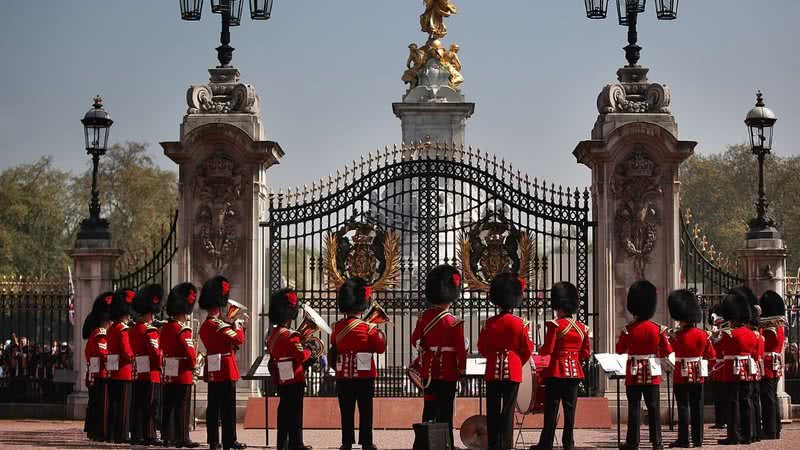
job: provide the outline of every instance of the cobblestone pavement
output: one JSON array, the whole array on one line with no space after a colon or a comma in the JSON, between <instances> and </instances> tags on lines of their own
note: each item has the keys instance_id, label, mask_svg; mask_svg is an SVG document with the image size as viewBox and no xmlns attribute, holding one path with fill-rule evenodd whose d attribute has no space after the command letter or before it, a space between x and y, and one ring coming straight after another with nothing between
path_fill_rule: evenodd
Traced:
<instances>
[{"instance_id":1,"label":"cobblestone pavement","mask_svg":"<svg viewBox=\"0 0 800 450\"><path fill-rule=\"evenodd\" d=\"M26 449L123 449L129 446L88 442L82 432L82 423L73 421L9 420L0 420L0 448L17 450ZM781 441L764 441L748 446L726 447L717 446L716 439L723 437L723 433L717 430L706 430L705 439L705 447L715 447L729 449L743 448L756 449L800 449L800 423L784 425ZM616 447L616 429L610 430L576 430L576 443L580 449ZM376 430L375 441L380 449L411 449L413 441L413 433L408 430ZM326 449L338 449L340 435L338 430L306 430L305 441L317 450ZM263 430L245 430L240 427L238 433L240 441L255 449L265 449L265 435ZM539 430L530 430L523 433L525 444L519 443L516 448L524 449L538 440ZM199 428L192 433L192 439L202 443L205 439L205 428ZM665 426L664 433L665 444L676 438L676 433L668 431ZM456 447L463 448L456 431ZM274 429L269 434L274 449ZM647 436L647 430L643 427L642 436Z\"/></svg>"}]
</instances>

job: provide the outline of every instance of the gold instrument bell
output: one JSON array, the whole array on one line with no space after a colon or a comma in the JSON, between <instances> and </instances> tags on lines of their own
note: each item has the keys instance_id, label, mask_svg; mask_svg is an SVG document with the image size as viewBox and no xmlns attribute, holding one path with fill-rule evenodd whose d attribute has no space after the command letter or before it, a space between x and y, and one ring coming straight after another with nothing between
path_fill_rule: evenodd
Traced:
<instances>
[{"instance_id":1,"label":"gold instrument bell","mask_svg":"<svg viewBox=\"0 0 800 450\"><path fill-rule=\"evenodd\" d=\"M225 321L231 323L235 322L237 320L241 320L245 322L245 323L249 322L249 315L247 314L248 308L240 303L231 299L228 299L228 308L225 317Z\"/></svg>"},{"instance_id":2,"label":"gold instrument bell","mask_svg":"<svg viewBox=\"0 0 800 450\"><path fill-rule=\"evenodd\" d=\"M302 308L304 317L297 330L300 335L304 347L310 349L312 358L317 358L323 354L325 346L322 340L318 337L312 335L318 331L321 330L330 335L332 331L330 327L322 317L312 308L306 304L302 304Z\"/></svg>"},{"instance_id":3,"label":"gold instrument bell","mask_svg":"<svg viewBox=\"0 0 800 450\"><path fill-rule=\"evenodd\" d=\"M391 323L388 315L385 311L377 302L373 300L370 307L364 315L362 320L366 322L379 325L386 323Z\"/></svg>"}]
</instances>

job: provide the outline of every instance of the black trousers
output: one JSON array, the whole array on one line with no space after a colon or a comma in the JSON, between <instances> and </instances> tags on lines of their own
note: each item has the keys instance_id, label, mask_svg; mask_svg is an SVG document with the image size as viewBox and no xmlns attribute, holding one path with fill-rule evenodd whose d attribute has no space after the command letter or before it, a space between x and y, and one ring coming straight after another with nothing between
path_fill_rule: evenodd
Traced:
<instances>
[{"instance_id":1,"label":"black trousers","mask_svg":"<svg viewBox=\"0 0 800 450\"><path fill-rule=\"evenodd\" d=\"M431 380L430 384L424 391L424 402L422 418L422 422L434 422L447 423L449 427L451 446L454 441L453 430L454 398L456 394L457 382L444 381L440 380Z\"/></svg>"},{"instance_id":2,"label":"black trousers","mask_svg":"<svg viewBox=\"0 0 800 450\"><path fill-rule=\"evenodd\" d=\"M373 437L373 400L375 389L375 379L343 379L336 382L338 399L341 417L342 439L342 445L347 446L355 443L354 418L356 405L358 406L359 416L359 438L358 443L363 446L374 446Z\"/></svg>"},{"instance_id":3,"label":"black trousers","mask_svg":"<svg viewBox=\"0 0 800 450\"><path fill-rule=\"evenodd\" d=\"M95 379L93 385L87 388L89 396L85 420L84 430L90 438L98 440L104 440L108 439L108 413L107 394L108 384L106 379Z\"/></svg>"},{"instance_id":4,"label":"black trousers","mask_svg":"<svg viewBox=\"0 0 800 450\"><path fill-rule=\"evenodd\" d=\"M304 447L303 432L303 401L304 397L305 383L295 383L291 384L278 385L277 389L280 400L277 411L277 449L297 449Z\"/></svg>"},{"instance_id":5,"label":"black trousers","mask_svg":"<svg viewBox=\"0 0 800 450\"><path fill-rule=\"evenodd\" d=\"M513 437L513 417L516 399L520 383L504 380L502 381L486 381L486 395L487 429L489 450L504 450L514 448Z\"/></svg>"},{"instance_id":6,"label":"black trousers","mask_svg":"<svg viewBox=\"0 0 800 450\"><path fill-rule=\"evenodd\" d=\"M164 384L162 387L162 400L163 404L161 429L162 435L162 440L166 442L177 443L189 442L190 414L192 384Z\"/></svg>"},{"instance_id":7,"label":"black trousers","mask_svg":"<svg viewBox=\"0 0 800 450\"><path fill-rule=\"evenodd\" d=\"M780 433L781 427L779 408L777 393L777 387L779 379L775 378L773 379L762 379L760 383L760 389L763 425L762 430L763 434L768 437L776 437Z\"/></svg>"},{"instance_id":8,"label":"black trousers","mask_svg":"<svg viewBox=\"0 0 800 450\"><path fill-rule=\"evenodd\" d=\"M648 412L650 441L654 446L658 446L662 445L660 414L660 408L659 385L632 385L626 387L626 395L628 403L628 422L626 440L627 444L638 447L640 440L640 427L641 421L640 412L640 404L643 397Z\"/></svg>"},{"instance_id":9,"label":"black trousers","mask_svg":"<svg viewBox=\"0 0 800 450\"><path fill-rule=\"evenodd\" d=\"M752 408L751 399L751 383L747 381L735 382L721 383L725 391L726 405L729 414L728 417L727 436L729 440L737 442L742 441L750 441L752 436L751 423L750 417Z\"/></svg>"},{"instance_id":10,"label":"black trousers","mask_svg":"<svg viewBox=\"0 0 800 450\"><path fill-rule=\"evenodd\" d=\"M559 403L563 406L564 416L564 426L562 436L562 441L564 449L574 448L574 433L575 411L577 402L579 379L575 378L549 378L546 380L545 395L545 401L544 422L538 446L539 449L552 449L557 423Z\"/></svg>"},{"instance_id":11,"label":"black trousers","mask_svg":"<svg viewBox=\"0 0 800 450\"><path fill-rule=\"evenodd\" d=\"M222 435L222 444L224 448L229 448L237 441L236 426L236 381L224 381L220 382L208 382L208 405L206 414L207 422L207 442L210 444L216 444L220 443L219 436L219 427L218 425L221 421Z\"/></svg>"},{"instance_id":12,"label":"black trousers","mask_svg":"<svg viewBox=\"0 0 800 450\"><path fill-rule=\"evenodd\" d=\"M751 428L752 438L755 439L760 438L762 427L762 413L760 387L760 381L753 381L751 384L751 402L752 406L751 419Z\"/></svg>"},{"instance_id":13,"label":"black trousers","mask_svg":"<svg viewBox=\"0 0 800 450\"><path fill-rule=\"evenodd\" d=\"M678 441L682 443L689 443L689 432L691 423L691 442L697 444L702 444L703 440L703 411L704 407L703 400L703 383L679 383L674 385L675 397L676 397L678 414Z\"/></svg>"},{"instance_id":14,"label":"black trousers","mask_svg":"<svg viewBox=\"0 0 800 450\"><path fill-rule=\"evenodd\" d=\"M723 383L714 381L716 382L710 382L709 386L712 390L714 405L714 424L718 426L726 425L728 422L728 412L726 409L726 402L725 387Z\"/></svg>"},{"instance_id":15,"label":"black trousers","mask_svg":"<svg viewBox=\"0 0 800 450\"><path fill-rule=\"evenodd\" d=\"M116 442L129 442L130 405L131 389L131 381L115 380L108 380L108 422L109 440Z\"/></svg>"},{"instance_id":16,"label":"black trousers","mask_svg":"<svg viewBox=\"0 0 800 450\"><path fill-rule=\"evenodd\" d=\"M160 383L154 383L147 381L137 381L133 381L133 390L130 426L132 441L138 441L147 440L151 441L156 440L157 436L156 431L159 427L161 406L161 387Z\"/></svg>"}]
</instances>

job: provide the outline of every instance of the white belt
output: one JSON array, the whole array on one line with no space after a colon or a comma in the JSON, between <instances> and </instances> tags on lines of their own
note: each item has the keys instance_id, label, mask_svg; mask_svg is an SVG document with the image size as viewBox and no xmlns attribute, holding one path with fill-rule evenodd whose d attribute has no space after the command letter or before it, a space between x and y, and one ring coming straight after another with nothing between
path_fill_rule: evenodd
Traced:
<instances>
[{"instance_id":1,"label":"white belt","mask_svg":"<svg viewBox=\"0 0 800 450\"><path fill-rule=\"evenodd\" d=\"M749 360L751 356L747 355L725 355L723 359L726 360L736 360L740 361L745 360Z\"/></svg>"},{"instance_id":2,"label":"white belt","mask_svg":"<svg viewBox=\"0 0 800 450\"><path fill-rule=\"evenodd\" d=\"M700 357L676 357L675 359L676 361L685 362L698 362L703 359Z\"/></svg>"},{"instance_id":3,"label":"white belt","mask_svg":"<svg viewBox=\"0 0 800 450\"><path fill-rule=\"evenodd\" d=\"M656 357L656 355L654 354L649 354L647 355L628 355L628 359L632 359L638 361L648 360Z\"/></svg>"},{"instance_id":4,"label":"white belt","mask_svg":"<svg viewBox=\"0 0 800 450\"><path fill-rule=\"evenodd\" d=\"M456 351L454 347L429 347L431 348L426 349L433 352L454 352Z\"/></svg>"},{"instance_id":5,"label":"white belt","mask_svg":"<svg viewBox=\"0 0 800 450\"><path fill-rule=\"evenodd\" d=\"M780 358L782 357L782 353L776 352L765 352L765 357L768 356L772 357L773 358Z\"/></svg>"}]
</instances>

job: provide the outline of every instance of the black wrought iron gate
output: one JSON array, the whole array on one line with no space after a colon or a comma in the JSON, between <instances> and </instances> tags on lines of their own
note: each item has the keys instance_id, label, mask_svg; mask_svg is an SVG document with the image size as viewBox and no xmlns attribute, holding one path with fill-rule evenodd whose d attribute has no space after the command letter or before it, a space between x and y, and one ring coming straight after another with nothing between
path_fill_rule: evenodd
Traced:
<instances>
[{"instance_id":1,"label":"black wrought iron gate","mask_svg":"<svg viewBox=\"0 0 800 450\"><path fill-rule=\"evenodd\" d=\"M476 341L482 321L496 312L486 298L488 282L497 273L510 269L528 279L525 300L518 313L532 323L532 339L541 344L544 322L553 316L547 305L550 286L557 281L568 280L577 285L581 299L579 319L592 326L596 320L591 295L591 223L588 190L569 189L531 179L503 161L470 148L426 144L396 147L363 157L341 172L304 188L271 194L266 222L262 223L266 243L265 258L267 286L263 301L268 301L269 293L287 285L296 289L300 298L319 312L330 324L340 318L336 308L335 287L347 276L361 276L373 283L374 298L388 313L393 323L385 326L389 350L378 358L381 376L376 387L378 396L414 396L419 394L403 374L414 355L409 343L418 312L425 308L424 289L426 273L438 264L456 265L462 272L463 295L453 312L463 318L471 352L476 350ZM318 374L310 373L309 395L333 395ZM267 318L261 315L262 331L268 328Z\"/></svg>"}]
</instances>

